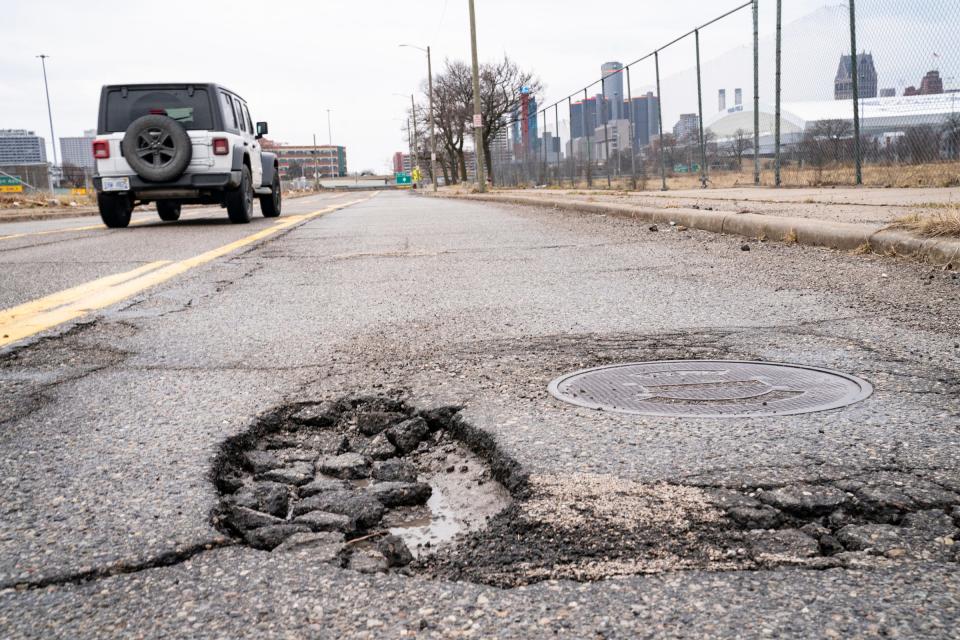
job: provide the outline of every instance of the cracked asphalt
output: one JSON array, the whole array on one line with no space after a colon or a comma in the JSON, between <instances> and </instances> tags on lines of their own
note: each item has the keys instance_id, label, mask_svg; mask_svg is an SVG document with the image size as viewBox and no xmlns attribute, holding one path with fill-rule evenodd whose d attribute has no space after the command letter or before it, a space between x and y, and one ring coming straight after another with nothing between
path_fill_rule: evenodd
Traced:
<instances>
[{"instance_id":1,"label":"cracked asphalt","mask_svg":"<svg viewBox=\"0 0 960 640\"><path fill-rule=\"evenodd\" d=\"M955 561L902 561L864 569L661 570L591 582L549 580L511 589L416 576L358 574L297 555L273 554L235 545L210 523L218 497L210 480L211 462L223 441L249 428L259 415L280 404L400 390L418 408L460 404L464 421L492 437L499 450L532 476L557 483L584 473L618 482L740 488L839 481L871 472L897 472L949 486L960 486L960 283L955 272L903 260L760 242L699 232L661 228L606 217L383 193L359 204L318 217L168 281L80 322L0 353L0 636L5 638L200 637L510 637L628 638L641 637L959 637L960 582ZM799 416L727 420L643 417L595 412L557 402L546 385L564 372L607 363L680 358L769 360L837 369L868 379L875 395L846 409ZM255 228L227 226L220 212L193 210L205 222L45 234L0 241L0 307L8 307L149 261L189 257L255 232ZM337 195L290 201L286 213L306 213L334 203ZM32 233L68 227L62 220L5 225L4 232Z\"/></svg>"}]
</instances>

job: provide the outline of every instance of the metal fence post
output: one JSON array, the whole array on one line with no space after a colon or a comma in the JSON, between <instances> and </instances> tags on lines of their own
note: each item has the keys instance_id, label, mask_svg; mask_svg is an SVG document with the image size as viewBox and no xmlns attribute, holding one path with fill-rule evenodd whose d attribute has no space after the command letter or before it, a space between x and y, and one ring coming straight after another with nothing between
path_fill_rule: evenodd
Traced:
<instances>
[{"instance_id":1,"label":"metal fence post","mask_svg":"<svg viewBox=\"0 0 960 640\"><path fill-rule=\"evenodd\" d=\"M655 50L654 54L656 78L657 97L658 125L659 138L658 143L660 154L662 188L663 192L667 190L666 177L666 161L663 140L663 110L661 91L659 63L659 52Z\"/></svg>"},{"instance_id":2,"label":"metal fence post","mask_svg":"<svg viewBox=\"0 0 960 640\"><path fill-rule=\"evenodd\" d=\"M636 156L637 152L634 105L632 98L632 91L630 70L630 66L626 66L629 113L630 130L631 167L632 185L633 190L637 190Z\"/></svg>"},{"instance_id":3,"label":"metal fence post","mask_svg":"<svg viewBox=\"0 0 960 640\"><path fill-rule=\"evenodd\" d=\"M775 63L776 67L775 78L775 187L782 187L781 164L781 109L782 87L782 0L776 0L776 42Z\"/></svg>"},{"instance_id":4,"label":"metal fence post","mask_svg":"<svg viewBox=\"0 0 960 640\"><path fill-rule=\"evenodd\" d=\"M760 120L759 115L759 0L753 0L753 36L754 58L754 181L755 185L760 185L760 139L759 124Z\"/></svg>"},{"instance_id":5,"label":"metal fence post","mask_svg":"<svg viewBox=\"0 0 960 640\"><path fill-rule=\"evenodd\" d=\"M544 184L548 185L551 184L549 173L547 150L546 146L547 120L547 113L545 108L541 113L543 117L543 128L540 135L539 145L543 148L543 166Z\"/></svg>"},{"instance_id":6,"label":"metal fence post","mask_svg":"<svg viewBox=\"0 0 960 640\"><path fill-rule=\"evenodd\" d=\"M585 87L584 92L584 100L582 113L583 115L584 131L586 135L587 158L587 162L585 170L585 175L588 187L592 187L592 172L591 143L589 131L587 127L586 110L587 112L587 90Z\"/></svg>"},{"instance_id":7,"label":"metal fence post","mask_svg":"<svg viewBox=\"0 0 960 640\"><path fill-rule=\"evenodd\" d=\"M558 141L557 144L558 148L556 156L556 173L558 185L562 187L562 175L560 141L561 139L559 133L558 103L554 104L555 114L555 134Z\"/></svg>"},{"instance_id":8,"label":"metal fence post","mask_svg":"<svg viewBox=\"0 0 960 640\"><path fill-rule=\"evenodd\" d=\"M598 113L603 121L604 129L604 161L606 177L607 177L608 189L611 187L610 167L609 146L608 118L605 109L607 102L605 91L605 77L601 78L601 89L602 105L598 105Z\"/></svg>"},{"instance_id":9,"label":"metal fence post","mask_svg":"<svg viewBox=\"0 0 960 640\"><path fill-rule=\"evenodd\" d=\"M695 39L696 61L697 89L698 97L699 129L699 139L701 155L701 180L702 188L706 188L708 180L707 173L707 167L706 144L704 132L704 119L702 89L701 65L699 29L694 31Z\"/></svg>"},{"instance_id":10,"label":"metal fence post","mask_svg":"<svg viewBox=\"0 0 960 640\"><path fill-rule=\"evenodd\" d=\"M576 158L574 138L572 134L572 96L568 96L568 117L570 120L570 158L569 158L571 165L571 188L575 188L577 171L577 162Z\"/></svg>"},{"instance_id":11,"label":"metal fence post","mask_svg":"<svg viewBox=\"0 0 960 640\"><path fill-rule=\"evenodd\" d=\"M862 162L860 132L859 91L858 64L856 38L856 19L855 0L849 0L850 22L851 64L853 112L854 142L855 170L855 185L863 185L862 170Z\"/></svg>"}]
</instances>

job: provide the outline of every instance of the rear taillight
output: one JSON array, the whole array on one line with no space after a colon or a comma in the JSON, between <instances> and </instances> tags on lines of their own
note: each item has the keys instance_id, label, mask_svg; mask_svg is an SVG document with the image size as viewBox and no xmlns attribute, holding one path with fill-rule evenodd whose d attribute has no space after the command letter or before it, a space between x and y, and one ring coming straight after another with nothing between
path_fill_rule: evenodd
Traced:
<instances>
[{"instance_id":1,"label":"rear taillight","mask_svg":"<svg viewBox=\"0 0 960 640\"><path fill-rule=\"evenodd\" d=\"M213 151L214 155L229 155L229 141L225 138L214 138L212 143L213 145Z\"/></svg>"},{"instance_id":2,"label":"rear taillight","mask_svg":"<svg viewBox=\"0 0 960 640\"><path fill-rule=\"evenodd\" d=\"M105 140L95 140L92 144L94 159L110 159L110 153L109 142Z\"/></svg>"}]
</instances>

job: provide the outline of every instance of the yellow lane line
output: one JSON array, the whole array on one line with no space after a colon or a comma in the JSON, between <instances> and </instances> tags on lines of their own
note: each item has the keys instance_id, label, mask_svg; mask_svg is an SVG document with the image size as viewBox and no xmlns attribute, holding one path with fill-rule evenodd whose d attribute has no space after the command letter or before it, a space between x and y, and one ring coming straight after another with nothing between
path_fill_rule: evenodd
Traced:
<instances>
[{"instance_id":1,"label":"yellow lane line","mask_svg":"<svg viewBox=\"0 0 960 640\"><path fill-rule=\"evenodd\" d=\"M0 343L1 347L119 302L196 267L204 264L312 218L366 201L367 197L331 206L311 213L294 216L279 220L272 226L246 237L190 258L176 262L162 261L151 263L132 271L103 278L0 312Z\"/></svg>"},{"instance_id":2,"label":"yellow lane line","mask_svg":"<svg viewBox=\"0 0 960 640\"><path fill-rule=\"evenodd\" d=\"M30 232L25 232L0 236L0 241L15 239L19 238L81 231L102 230L108 229L102 224L68 227L49 230ZM147 224L159 222L152 217L150 218L140 219L131 221L130 226ZM202 219L208 216L212 212L208 211L203 211L201 216L194 215L181 217L181 220L187 220ZM328 199L333 200L340 198L347 194L331 195Z\"/></svg>"}]
</instances>

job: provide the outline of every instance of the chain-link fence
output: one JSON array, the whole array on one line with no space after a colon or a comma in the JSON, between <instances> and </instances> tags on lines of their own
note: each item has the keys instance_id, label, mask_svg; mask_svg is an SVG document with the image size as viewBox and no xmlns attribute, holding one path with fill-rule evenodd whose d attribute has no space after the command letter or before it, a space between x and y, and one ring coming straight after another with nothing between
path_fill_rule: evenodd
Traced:
<instances>
[{"instance_id":1,"label":"chain-link fence","mask_svg":"<svg viewBox=\"0 0 960 640\"><path fill-rule=\"evenodd\" d=\"M953 0L849 0L849 4L827 6L802 15L783 15L782 0L751 0L690 30L673 41L628 63L603 63L598 80L557 100L525 94L493 151L492 172L497 185L659 189L753 185L815 186L859 184L882 186L952 186L960 184L960 54L953 45L960 20L960 4Z\"/></svg>"}]
</instances>

